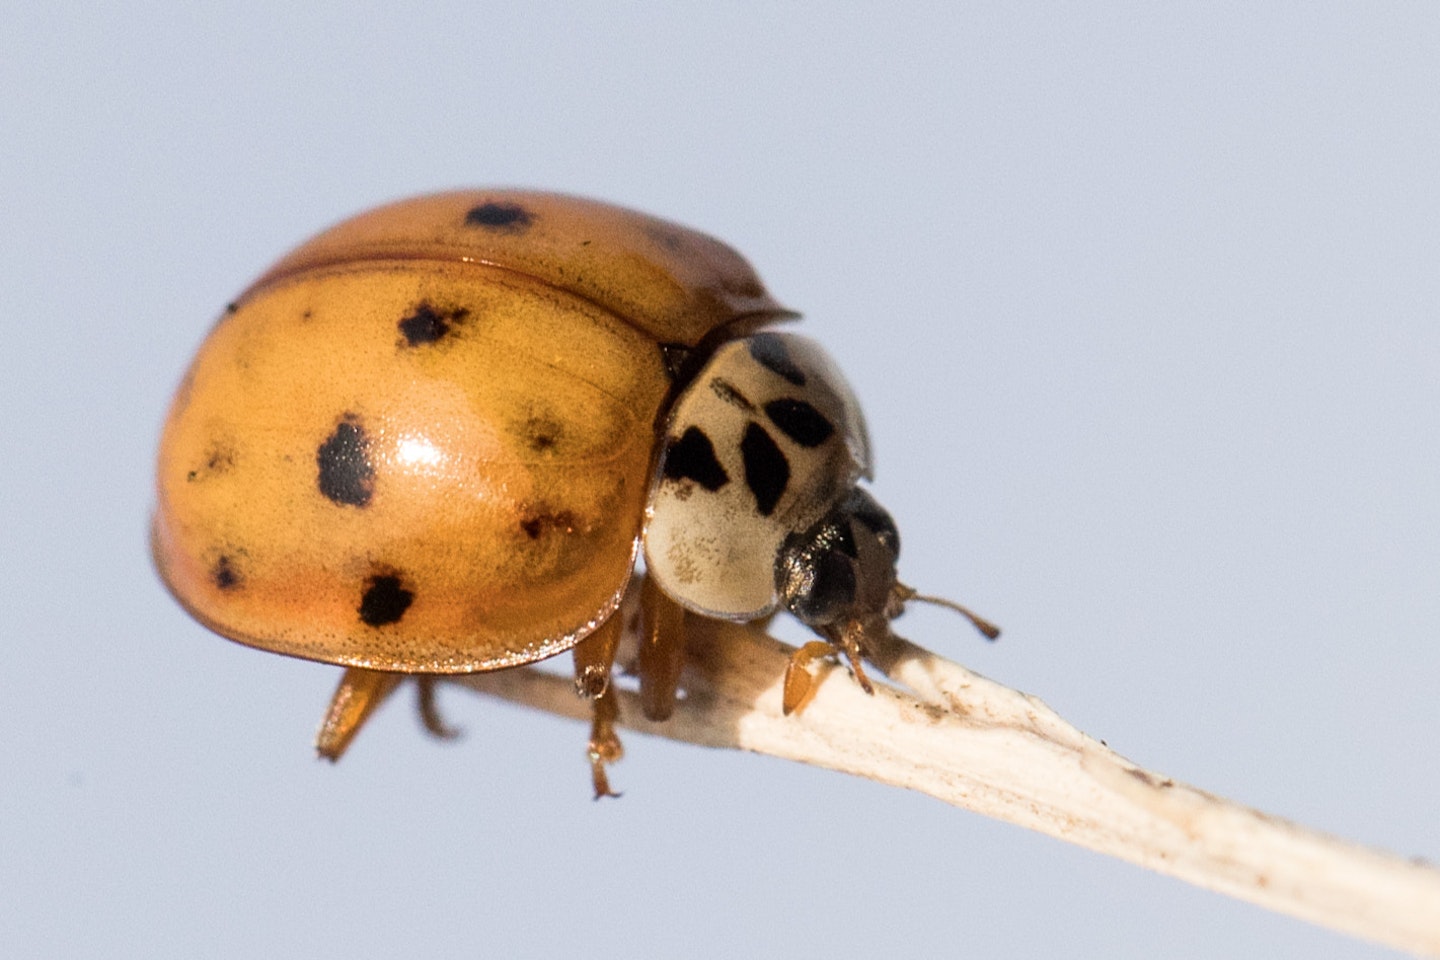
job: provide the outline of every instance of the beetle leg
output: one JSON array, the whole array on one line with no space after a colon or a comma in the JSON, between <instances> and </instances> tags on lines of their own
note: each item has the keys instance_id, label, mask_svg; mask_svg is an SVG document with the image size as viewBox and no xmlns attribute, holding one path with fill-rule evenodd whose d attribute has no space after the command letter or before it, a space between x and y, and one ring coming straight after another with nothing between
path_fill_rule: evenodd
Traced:
<instances>
[{"instance_id":1,"label":"beetle leg","mask_svg":"<svg viewBox=\"0 0 1440 960\"><path fill-rule=\"evenodd\" d=\"M594 798L621 796L610 788L606 766L623 758L623 747L615 731L615 724L619 716L618 698L614 689L608 689L592 701L592 725L587 754L591 765Z\"/></svg>"},{"instance_id":2,"label":"beetle leg","mask_svg":"<svg viewBox=\"0 0 1440 960\"><path fill-rule=\"evenodd\" d=\"M608 689L617 648L623 632L623 618L617 614L613 615L574 647L572 651L575 670L575 688L578 695L591 699L598 698Z\"/></svg>"},{"instance_id":3,"label":"beetle leg","mask_svg":"<svg viewBox=\"0 0 1440 960\"><path fill-rule=\"evenodd\" d=\"M423 674L416 676L417 688L417 706L421 721L428 733L440 740L452 740L461 736L461 729L447 723L439 710L436 697L436 691L439 685L437 676Z\"/></svg>"},{"instance_id":4,"label":"beetle leg","mask_svg":"<svg viewBox=\"0 0 1440 960\"><path fill-rule=\"evenodd\" d=\"M333 762L338 760L370 715L398 686L405 675L350 666L345 671L333 696L316 737L315 746L319 756Z\"/></svg>"},{"instance_id":5,"label":"beetle leg","mask_svg":"<svg viewBox=\"0 0 1440 960\"><path fill-rule=\"evenodd\" d=\"M618 615L613 616L573 648L576 692L592 701L592 725L587 754L590 761L596 799L605 796L619 796L610 789L605 765L618 761L623 755L623 748L614 727L619 715L618 697L611 685L611 672L618 644L623 632L623 618Z\"/></svg>"},{"instance_id":6,"label":"beetle leg","mask_svg":"<svg viewBox=\"0 0 1440 960\"><path fill-rule=\"evenodd\" d=\"M793 652L787 664L783 681L782 713L787 716L799 709L806 703L815 690L814 679L809 670L810 664L815 660L838 653L840 648L830 642L817 640L808 642Z\"/></svg>"},{"instance_id":7,"label":"beetle leg","mask_svg":"<svg viewBox=\"0 0 1440 960\"><path fill-rule=\"evenodd\" d=\"M845 654L855 678L865 692L873 696L874 688L863 668L862 661L866 653L861 643L866 633L859 622L852 621L841 631L838 644Z\"/></svg>"},{"instance_id":8,"label":"beetle leg","mask_svg":"<svg viewBox=\"0 0 1440 960\"><path fill-rule=\"evenodd\" d=\"M866 653L862 645L865 633L860 623L853 623L838 631L826 629L829 640L816 640L808 642L793 653L787 665L783 681L782 711L784 715L789 715L799 709L814 692L814 679L808 668L814 660L833 655L844 655L857 682L867 694L874 694L874 687L862 665Z\"/></svg>"},{"instance_id":9,"label":"beetle leg","mask_svg":"<svg viewBox=\"0 0 1440 960\"><path fill-rule=\"evenodd\" d=\"M639 678L639 695L644 716L653 721L663 721L671 716L675 707L686 639L686 611L647 577L640 586L641 628L636 670Z\"/></svg>"}]
</instances>

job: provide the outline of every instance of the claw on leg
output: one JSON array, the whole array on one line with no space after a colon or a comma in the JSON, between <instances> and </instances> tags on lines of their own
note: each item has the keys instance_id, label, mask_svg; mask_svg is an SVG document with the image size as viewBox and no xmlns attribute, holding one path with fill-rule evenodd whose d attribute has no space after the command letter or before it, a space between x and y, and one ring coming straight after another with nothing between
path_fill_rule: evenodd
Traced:
<instances>
[{"instance_id":1,"label":"claw on leg","mask_svg":"<svg viewBox=\"0 0 1440 960\"><path fill-rule=\"evenodd\" d=\"M417 706L420 718L427 732L438 739L451 740L458 738L461 734L461 729L447 723L438 708L436 697L438 678L431 675L417 675Z\"/></svg>"},{"instance_id":2,"label":"claw on leg","mask_svg":"<svg viewBox=\"0 0 1440 960\"><path fill-rule=\"evenodd\" d=\"M613 690L608 690L592 700L592 723L588 751L595 799L621 796L610 788L606 766L623 758L623 747L615 731L615 724L618 719L618 698Z\"/></svg>"},{"instance_id":3,"label":"claw on leg","mask_svg":"<svg viewBox=\"0 0 1440 960\"><path fill-rule=\"evenodd\" d=\"M403 679L402 674L352 667L346 669L333 696L316 737L315 746L319 756L333 762L338 760L370 715L390 695Z\"/></svg>"}]
</instances>

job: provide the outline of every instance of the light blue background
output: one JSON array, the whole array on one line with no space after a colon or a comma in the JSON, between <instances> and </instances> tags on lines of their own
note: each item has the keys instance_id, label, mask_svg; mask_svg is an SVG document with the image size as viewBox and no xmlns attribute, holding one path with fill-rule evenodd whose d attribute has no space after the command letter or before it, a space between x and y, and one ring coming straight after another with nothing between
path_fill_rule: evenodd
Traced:
<instances>
[{"instance_id":1,"label":"light blue background","mask_svg":"<svg viewBox=\"0 0 1440 960\"><path fill-rule=\"evenodd\" d=\"M1388 953L905 792L777 761L629 737L619 802L590 802L581 727L451 691L442 706L469 734L453 747L428 741L403 703L382 712L337 768L313 760L308 743L338 670L261 654L210 636L168 600L144 551L154 443L168 394L215 314L269 262L321 226L387 198L465 184L527 184L603 197L702 228L734 243L833 350L865 402L880 461L876 491L902 525L907 580L972 604L1007 628L993 647L938 610L908 615L902 632L1045 701L1137 762L1277 814L1402 853L1440 859L1440 386L1440 8L1432 4L736 5L468 3L396 4L8 4L0 47L0 611L0 954L9 957L856 957L872 955L1166 957L1382 956Z\"/></svg>"}]
</instances>

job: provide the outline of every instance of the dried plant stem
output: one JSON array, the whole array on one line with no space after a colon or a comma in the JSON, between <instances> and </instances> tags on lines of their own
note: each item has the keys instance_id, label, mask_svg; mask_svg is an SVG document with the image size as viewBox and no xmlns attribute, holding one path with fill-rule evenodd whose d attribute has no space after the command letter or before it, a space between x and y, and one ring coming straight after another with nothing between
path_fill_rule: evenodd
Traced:
<instances>
[{"instance_id":1,"label":"dried plant stem","mask_svg":"<svg viewBox=\"0 0 1440 960\"><path fill-rule=\"evenodd\" d=\"M999 685L903 640L895 640L873 660L903 690L879 686L875 696L866 696L841 668L823 667L814 697L796 716L781 716L780 680L791 649L754 626L712 623L693 639L684 700L672 718L660 724L644 720L633 694L622 699L623 726L637 731L707 746L744 749L842 771L928 794L947 803L1033 829L1310 922L1418 954L1440 957L1440 870L1323 835L1141 769L1077 730L1034 697ZM452 682L564 716L587 719L588 709L566 677L525 669L454 678Z\"/></svg>"}]
</instances>

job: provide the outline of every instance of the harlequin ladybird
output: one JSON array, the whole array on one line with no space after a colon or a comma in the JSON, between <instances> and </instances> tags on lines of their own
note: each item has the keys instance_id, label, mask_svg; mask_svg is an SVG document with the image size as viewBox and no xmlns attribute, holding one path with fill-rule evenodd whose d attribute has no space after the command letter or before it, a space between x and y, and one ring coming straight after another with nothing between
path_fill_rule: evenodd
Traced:
<instances>
[{"instance_id":1,"label":"harlequin ladybird","mask_svg":"<svg viewBox=\"0 0 1440 960\"><path fill-rule=\"evenodd\" d=\"M633 211L562 195L494 189L447 193L395 203L348 220L311 239L265 273L225 310L200 349L171 404L160 444L152 549L161 577L182 605L210 630L261 649L347 666L316 743L321 755L336 759L375 706L408 674L420 677L422 713L432 731L445 732L429 698L434 676L509 668L574 650L578 691L595 701L590 756L597 795L609 793L604 764L620 755L609 677L622 627L616 614L642 550L648 575L638 587L647 643L639 664L644 711L660 720L673 708L686 617L756 619L783 607L823 637L795 654L784 689L787 712L804 698L809 658L842 652L867 690L861 659L913 592L895 581L899 535L889 515L857 483L870 474L870 452L860 408L841 374L816 342L769 327L795 315L775 302L740 255L708 236Z\"/></svg>"}]
</instances>

